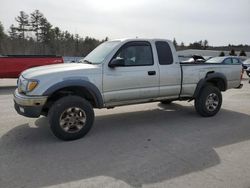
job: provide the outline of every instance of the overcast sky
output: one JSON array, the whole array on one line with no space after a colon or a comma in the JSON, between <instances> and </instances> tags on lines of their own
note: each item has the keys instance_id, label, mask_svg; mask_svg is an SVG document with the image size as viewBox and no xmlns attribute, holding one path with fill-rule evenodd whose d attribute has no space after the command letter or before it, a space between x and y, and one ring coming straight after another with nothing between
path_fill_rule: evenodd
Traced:
<instances>
[{"instance_id":1,"label":"overcast sky","mask_svg":"<svg viewBox=\"0 0 250 188\"><path fill-rule=\"evenodd\" d=\"M195 41L207 39L210 45L247 44L250 44L250 0L157 0L1 0L0 13L0 20L7 30L12 23L16 24L14 19L19 13L22 10L29 13L37 9L41 11L53 26L58 26L63 30L67 30L74 34L79 33L82 37L89 36L102 39L107 36L111 39L132 37L163 38L172 39L175 37L178 43L182 41L186 44Z\"/></svg>"}]
</instances>

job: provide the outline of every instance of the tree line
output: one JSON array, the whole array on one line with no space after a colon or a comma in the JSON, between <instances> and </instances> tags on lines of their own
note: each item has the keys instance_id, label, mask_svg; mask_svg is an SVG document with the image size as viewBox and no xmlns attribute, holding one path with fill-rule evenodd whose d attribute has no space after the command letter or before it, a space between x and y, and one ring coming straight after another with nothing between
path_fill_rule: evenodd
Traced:
<instances>
[{"instance_id":1,"label":"tree line","mask_svg":"<svg viewBox=\"0 0 250 188\"><path fill-rule=\"evenodd\" d=\"M177 42L175 38L173 39L173 43L177 50L195 49L202 50L212 50L221 51L220 56L225 56L225 52L223 51L229 51L229 55L234 56L246 56L245 50L246 51L250 51L250 46L248 45L233 45L229 44L228 46L222 46L216 47L210 46L208 40L203 40L197 41L188 45L185 45L182 41L179 45ZM237 55L236 51L240 51L239 52Z\"/></svg>"},{"instance_id":2,"label":"tree line","mask_svg":"<svg viewBox=\"0 0 250 188\"><path fill-rule=\"evenodd\" d=\"M19 14L15 19L16 23L11 25L9 29L7 35L4 31L4 28L0 21L0 55L5 55L9 54L16 55L51 55L74 56L85 56L98 45L102 42L108 40L107 36L104 40L100 40L86 36L85 38L81 37L78 33L74 35L67 31L63 31L58 27L54 27L47 19L39 10L36 10L29 14L28 14L21 10Z\"/></svg>"},{"instance_id":3,"label":"tree line","mask_svg":"<svg viewBox=\"0 0 250 188\"><path fill-rule=\"evenodd\" d=\"M108 40L108 37L102 40L100 40L86 36L85 39L78 34L73 35L68 31L64 31L55 25L55 28L39 10L36 10L28 14L23 11L20 11L18 16L14 18L16 23L11 25L8 30L8 33L5 33L3 26L0 21L0 55L5 55L9 54L14 55L50 55L73 56L85 56L91 51L98 45L103 42ZM232 45L216 47L210 46L208 40L202 40L191 43L186 46L182 41L179 45L174 37L173 42L177 50L193 49L214 50L218 50L222 52L221 55L225 53L222 51L231 51L231 55L237 55L234 51L241 51L239 55L244 55L246 51L250 51L250 45Z\"/></svg>"}]
</instances>

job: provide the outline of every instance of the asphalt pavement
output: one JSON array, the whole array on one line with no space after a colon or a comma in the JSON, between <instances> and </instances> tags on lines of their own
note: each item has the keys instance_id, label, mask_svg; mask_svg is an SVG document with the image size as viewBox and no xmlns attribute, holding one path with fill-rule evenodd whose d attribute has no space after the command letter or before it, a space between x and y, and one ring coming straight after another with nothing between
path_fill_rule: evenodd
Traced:
<instances>
[{"instance_id":1,"label":"asphalt pavement","mask_svg":"<svg viewBox=\"0 0 250 188\"><path fill-rule=\"evenodd\" d=\"M69 142L63 142L54 137L50 131L47 118L43 117L36 119L22 117L16 113L13 107L12 94L15 88L16 80L6 80L0 82L0 188L26 187L30 188L43 187L58 187L62 188L81 187L97 188L102 187L124 188L131 187L147 187L214 188L250 188L250 85L247 80L243 81L244 85L242 89L233 89L223 93L223 103L221 111L215 116L210 118L204 118L197 115L194 109L193 102L175 102L169 105L162 105L158 103L152 103L119 107L112 109L95 110L96 117L94 125L89 134L82 139Z\"/></svg>"}]
</instances>

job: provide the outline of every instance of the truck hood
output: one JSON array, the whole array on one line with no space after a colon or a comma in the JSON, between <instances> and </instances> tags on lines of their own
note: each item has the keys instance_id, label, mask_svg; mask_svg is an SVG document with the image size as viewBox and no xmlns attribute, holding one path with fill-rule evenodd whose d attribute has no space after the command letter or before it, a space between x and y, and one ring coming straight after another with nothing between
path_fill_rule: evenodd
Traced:
<instances>
[{"instance_id":1,"label":"truck hood","mask_svg":"<svg viewBox=\"0 0 250 188\"><path fill-rule=\"evenodd\" d=\"M55 76L59 76L61 73L64 77L71 76L82 76L88 74L92 74L96 72L95 70L100 69L101 66L100 65L96 65L79 63L66 63L68 64L63 64L49 65L37 67L25 70L21 75L25 78L30 79L38 79L41 77L49 76L50 75L55 74Z\"/></svg>"}]
</instances>

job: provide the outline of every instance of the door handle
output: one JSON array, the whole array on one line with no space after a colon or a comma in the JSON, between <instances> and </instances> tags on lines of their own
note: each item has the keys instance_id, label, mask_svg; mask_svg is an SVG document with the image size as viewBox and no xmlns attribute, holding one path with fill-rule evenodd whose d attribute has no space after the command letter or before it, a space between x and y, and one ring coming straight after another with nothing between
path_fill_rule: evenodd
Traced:
<instances>
[{"instance_id":1,"label":"door handle","mask_svg":"<svg viewBox=\"0 0 250 188\"><path fill-rule=\"evenodd\" d=\"M148 75L152 76L150 75L156 75L156 71L148 71Z\"/></svg>"}]
</instances>

